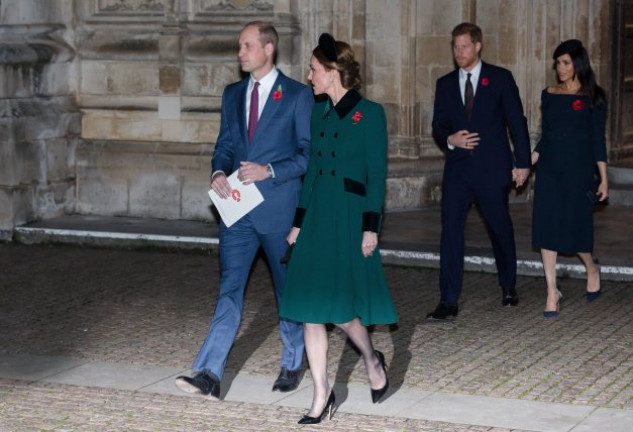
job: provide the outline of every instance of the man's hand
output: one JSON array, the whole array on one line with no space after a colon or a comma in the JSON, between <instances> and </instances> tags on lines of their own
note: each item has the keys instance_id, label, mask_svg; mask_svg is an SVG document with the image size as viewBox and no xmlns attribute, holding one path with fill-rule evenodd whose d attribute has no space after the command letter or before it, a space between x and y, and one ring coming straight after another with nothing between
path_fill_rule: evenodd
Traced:
<instances>
[{"instance_id":1,"label":"man's hand","mask_svg":"<svg viewBox=\"0 0 633 432\"><path fill-rule=\"evenodd\" d=\"M226 199L230 197L232 189L227 179L225 174L223 172L219 172L212 178L211 187L222 199Z\"/></svg>"},{"instance_id":2,"label":"man's hand","mask_svg":"<svg viewBox=\"0 0 633 432\"><path fill-rule=\"evenodd\" d=\"M270 177L269 176L267 168L267 165L261 165L246 161L240 162L240 167L238 171L238 179L245 185L264 180Z\"/></svg>"},{"instance_id":3,"label":"man's hand","mask_svg":"<svg viewBox=\"0 0 633 432\"><path fill-rule=\"evenodd\" d=\"M529 168L516 168L512 170L512 178L515 183L517 188L522 186L529 176L530 170Z\"/></svg>"},{"instance_id":4,"label":"man's hand","mask_svg":"<svg viewBox=\"0 0 633 432\"><path fill-rule=\"evenodd\" d=\"M470 133L466 130L461 130L456 132L448 137L448 142L450 145L468 150L474 149L479 143L480 138L478 133Z\"/></svg>"}]
</instances>

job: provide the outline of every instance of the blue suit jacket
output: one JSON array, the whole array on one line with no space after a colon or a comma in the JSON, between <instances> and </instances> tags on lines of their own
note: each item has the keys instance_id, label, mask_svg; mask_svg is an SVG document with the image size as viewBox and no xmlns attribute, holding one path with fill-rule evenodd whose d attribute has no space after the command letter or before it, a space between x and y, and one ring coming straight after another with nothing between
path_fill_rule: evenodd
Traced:
<instances>
[{"instance_id":1,"label":"blue suit jacket","mask_svg":"<svg viewBox=\"0 0 633 432\"><path fill-rule=\"evenodd\" d=\"M468 164L470 177L474 181L498 181L500 177L509 181L513 164L518 168L530 168L530 151L529 134L518 89L510 71L499 67L482 62L482 67L475 95L472 116L469 121L462 99L459 86L459 70L454 71L438 79L436 87L434 110L432 125L434 135L440 146L446 148L448 136L462 129L479 133L479 145L472 151L459 148L446 150L446 164L461 163ZM511 132L514 148L514 159L507 132L508 126Z\"/></svg>"},{"instance_id":2,"label":"blue suit jacket","mask_svg":"<svg viewBox=\"0 0 633 432\"><path fill-rule=\"evenodd\" d=\"M280 71L261 114L255 134L251 143L248 142L246 122L246 95L249 77L226 87L224 91L222 101L220 129L212 159L212 172L223 171L227 176L239 168L241 161L249 161L260 164L271 164L276 177L255 183L265 200L248 215L257 232L265 233L289 231L297 204L301 185L301 178L306 171L309 157L311 111L314 104L314 99L311 89L307 86L289 78ZM281 85L281 97L278 101L272 97Z\"/></svg>"}]
</instances>

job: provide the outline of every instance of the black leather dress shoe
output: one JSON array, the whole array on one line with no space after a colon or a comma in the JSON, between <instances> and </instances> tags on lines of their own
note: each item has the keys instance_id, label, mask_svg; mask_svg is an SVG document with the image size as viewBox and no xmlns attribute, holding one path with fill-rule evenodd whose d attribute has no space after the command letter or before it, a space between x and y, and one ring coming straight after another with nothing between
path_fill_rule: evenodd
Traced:
<instances>
[{"instance_id":1,"label":"black leather dress shoe","mask_svg":"<svg viewBox=\"0 0 633 432\"><path fill-rule=\"evenodd\" d=\"M287 392L294 390L298 387L300 380L300 374L301 370L292 371L282 366L280 373L278 377L274 383L272 390L274 391Z\"/></svg>"},{"instance_id":2,"label":"black leather dress shoe","mask_svg":"<svg viewBox=\"0 0 633 432\"><path fill-rule=\"evenodd\" d=\"M458 314L458 305L449 305L444 303L440 303L435 310L427 315L427 319L434 320L449 320L455 318Z\"/></svg>"},{"instance_id":3,"label":"black leather dress shoe","mask_svg":"<svg viewBox=\"0 0 633 432\"><path fill-rule=\"evenodd\" d=\"M175 383L178 388L185 392L195 394L200 394L204 396L208 396L210 399L219 400L220 398L220 381L210 374L203 372L199 372L194 377L180 376L177 377Z\"/></svg>"},{"instance_id":4,"label":"black leather dress shoe","mask_svg":"<svg viewBox=\"0 0 633 432\"><path fill-rule=\"evenodd\" d=\"M519 299L518 295L515 288L513 287L511 288L501 288L503 289L502 300L502 305L505 306L514 306L518 305Z\"/></svg>"}]
</instances>

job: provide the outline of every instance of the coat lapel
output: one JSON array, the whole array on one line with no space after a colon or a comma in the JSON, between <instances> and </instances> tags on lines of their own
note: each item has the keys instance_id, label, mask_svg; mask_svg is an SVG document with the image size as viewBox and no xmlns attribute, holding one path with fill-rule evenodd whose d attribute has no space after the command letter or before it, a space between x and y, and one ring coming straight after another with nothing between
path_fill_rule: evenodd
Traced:
<instances>
[{"instance_id":1,"label":"coat lapel","mask_svg":"<svg viewBox=\"0 0 633 432\"><path fill-rule=\"evenodd\" d=\"M487 65L482 61L482 65L474 97L473 108L473 116L477 111L477 106L484 102L480 102L486 98L486 89L489 84L488 71ZM485 83L481 83L485 80Z\"/></svg>"},{"instance_id":2,"label":"coat lapel","mask_svg":"<svg viewBox=\"0 0 633 432\"><path fill-rule=\"evenodd\" d=\"M247 78L242 81L243 84L241 89L239 89L236 104L238 126L240 131L240 135L244 143L248 143L247 129L246 120L246 96L249 82L249 78Z\"/></svg>"}]
</instances>

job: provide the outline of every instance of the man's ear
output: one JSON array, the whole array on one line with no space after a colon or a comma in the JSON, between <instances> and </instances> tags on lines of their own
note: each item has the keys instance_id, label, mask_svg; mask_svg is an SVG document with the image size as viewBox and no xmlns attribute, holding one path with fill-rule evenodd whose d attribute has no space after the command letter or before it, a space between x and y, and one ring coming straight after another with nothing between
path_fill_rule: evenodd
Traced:
<instances>
[{"instance_id":1,"label":"man's ear","mask_svg":"<svg viewBox=\"0 0 633 432\"><path fill-rule=\"evenodd\" d=\"M482 43L480 42L476 42L475 45L475 49L478 55L482 54L481 53L482 47Z\"/></svg>"},{"instance_id":2,"label":"man's ear","mask_svg":"<svg viewBox=\"0 0 633 432\"><path fill-rule=\"evenodd\" d=\"M267 43L264 47L264 48L266 55L271 56L274 54L274 47L272 43Z\"/></svg>"}]
</instances>

